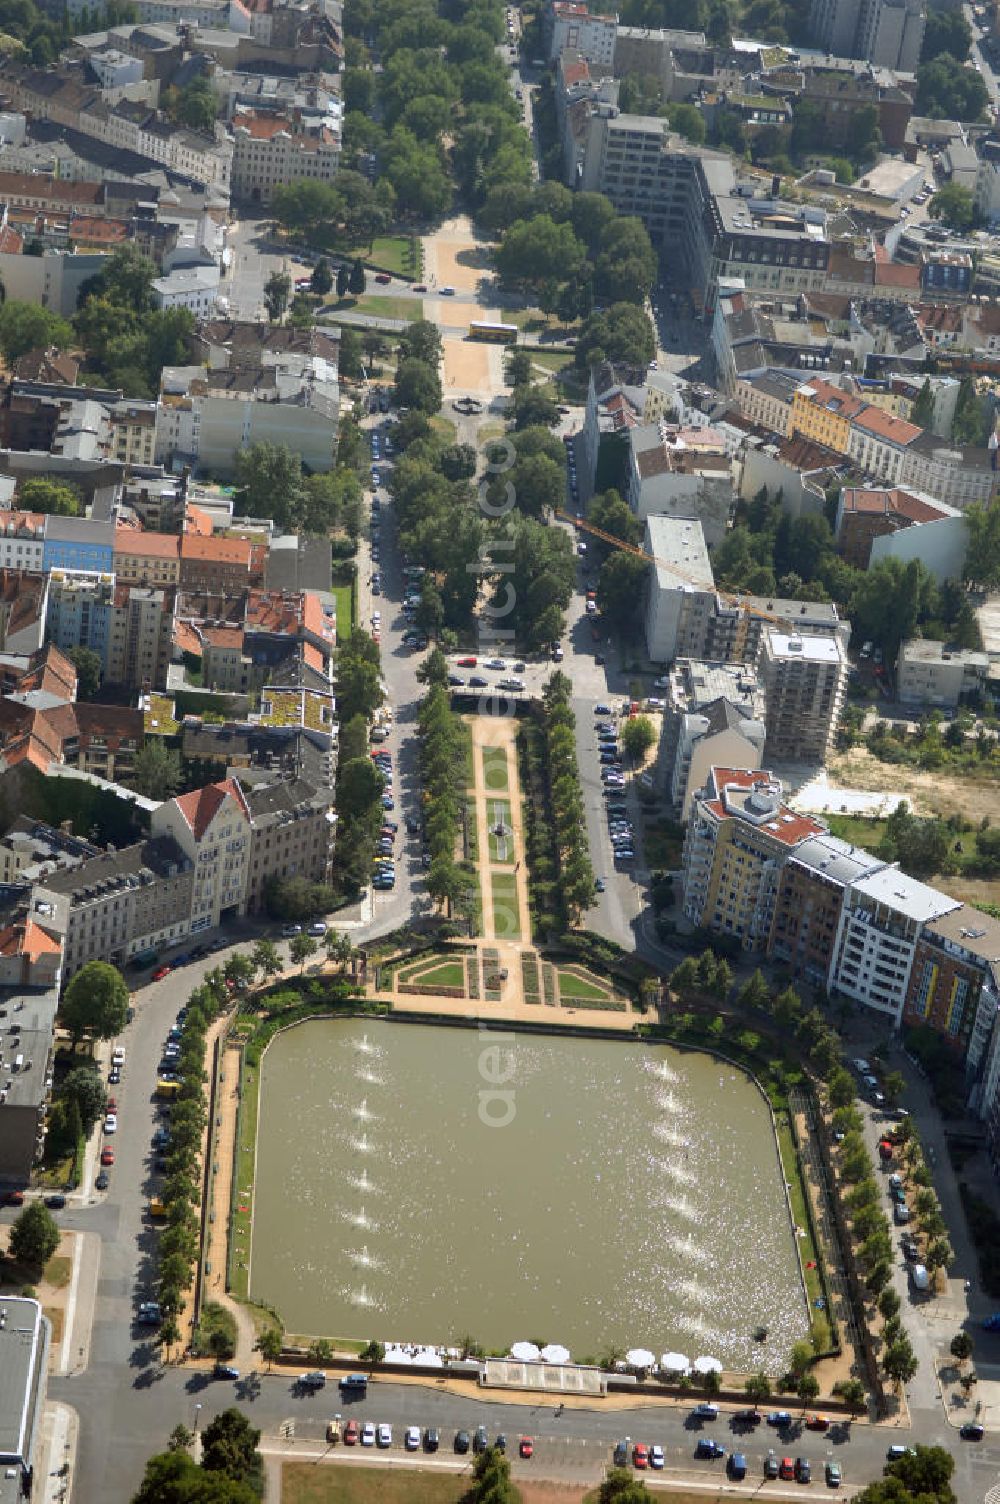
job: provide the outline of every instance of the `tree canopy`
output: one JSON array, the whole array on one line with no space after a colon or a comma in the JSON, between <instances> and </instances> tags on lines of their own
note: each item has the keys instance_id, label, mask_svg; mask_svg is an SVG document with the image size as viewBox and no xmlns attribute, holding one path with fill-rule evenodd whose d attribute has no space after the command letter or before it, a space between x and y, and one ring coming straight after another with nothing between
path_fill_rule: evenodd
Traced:
<instances>
[{"instance_id":1,"label":"tree canopy","mask_svg":"<svg viewBox=\"0 0 1000 1504\"><path fill-rule=\"evenodd\" d=\"M0 350L9 365L31 349L66 348L73 345L73 330L69 323L56 313L38 304L16 300L7 300L0 304Z\"/></svg>"},{"instance_id":2,"label":"tree canopy","mask_svg":"<svg viewBox=\"0 0 1000 1504\"><path fill-rule=\"evenodd\" d=\"M120 972L114 965L101 961L93 960L88 962L75 973L64 993L59 1016L75 1042L88 1033L99 1039L111 1039L124 1028L129 1002L128 988Z\"/></svg>"},{"instance_id":3,"label":"tree canopy","mask_svg":"<svg viewBox=\"0 0 1000 1504\"><path fill-rule=\"evenodd\" d=\"M965 66L948 52L941 52L928 61L921 63L917 70L917 90L915 106L918 113L940 119L950 119L964 122L984 119L990 98L985 83L977 70Z\"/></svg>"}]
</instances>

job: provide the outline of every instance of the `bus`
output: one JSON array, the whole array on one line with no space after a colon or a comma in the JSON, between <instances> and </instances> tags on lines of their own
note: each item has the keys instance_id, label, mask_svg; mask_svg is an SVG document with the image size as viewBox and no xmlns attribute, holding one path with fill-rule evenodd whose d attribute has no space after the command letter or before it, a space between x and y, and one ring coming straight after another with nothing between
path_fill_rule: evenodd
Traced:
<instances>
[{"instance_id":1,"label":"bus","mask_svg":"<svg viewBox=\"0 0 1000 1504\"><path fill-rule=\"evenodd\" d=\"M469 339L508 344L515 343L519 333L518 327L512 324L488 321L471 321L469 327Z\"/></svg>"}]
</instances>

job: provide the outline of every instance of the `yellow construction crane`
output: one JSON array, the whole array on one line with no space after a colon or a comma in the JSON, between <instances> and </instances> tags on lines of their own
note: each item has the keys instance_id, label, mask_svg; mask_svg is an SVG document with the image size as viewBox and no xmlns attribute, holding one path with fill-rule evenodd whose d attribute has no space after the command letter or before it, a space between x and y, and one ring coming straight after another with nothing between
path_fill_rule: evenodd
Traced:
<instances>
[{"instance_id":1,"label":"yellow construction crane","mask_svg":"<svg viewBox=\"0 0 1000 1504\"><path fill-rule=\"evenodd\" d=\"M665 569L687 585L703 586L704 582L697 580L674 564L650 553L639 546L631 544L580 518L574 516L562 509L556 508L555 515L571 524L576 530L584 530L611 546ZM756 617L772 622L791 634L795 631L794 625L786 618L750 604L744 596L715 586L713 592L728 603L738 606Z\"/></svg>"}]
</instances>

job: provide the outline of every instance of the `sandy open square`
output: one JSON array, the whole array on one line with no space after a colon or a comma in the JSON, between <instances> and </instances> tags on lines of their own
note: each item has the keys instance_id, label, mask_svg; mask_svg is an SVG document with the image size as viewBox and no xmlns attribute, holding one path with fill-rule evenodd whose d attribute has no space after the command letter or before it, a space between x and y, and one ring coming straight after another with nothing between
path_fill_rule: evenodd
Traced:
<instances>
[{"instance_id":1,"label":"sandy open square","mask_svg":"<svg viewBox=\"0 0 1000 1504\"><path fill-rule=\"evenodd\" d=\"M443 385L446 396L452 392L491 392L502 380L502 346L483 344L448 335L443 337Z\"/></svg>"}]
</instances>

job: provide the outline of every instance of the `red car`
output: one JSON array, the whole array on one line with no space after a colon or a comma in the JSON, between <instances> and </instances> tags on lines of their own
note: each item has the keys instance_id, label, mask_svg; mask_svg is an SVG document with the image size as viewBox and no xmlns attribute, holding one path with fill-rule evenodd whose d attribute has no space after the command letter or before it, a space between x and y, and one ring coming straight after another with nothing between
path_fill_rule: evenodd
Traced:
<instances>
[{"instance_id":1,"label":"red car","mask_svg":"<svg viewBox=\"0 0 1000 1504\"><path fill-rule=\"evenodd\" d=\"M424 293L428 291L427 285L422 283L413 284L412 289L415 292L419 292Z\"/></svg>"},{"instance_id":2,"label":"red car","mask_svg":"<svg viewBox=\"0 0 1000 1504\"><path fill-rule=\"evenodd\" d=\"M528 1436L524 1436L520 1439L519 1450L519 1454L522 1459L530 1459L533 1455L533 1439Z\"/></svg>"},{"instance_id":3,"label":"red car","mask_svg":"<svg viewBox=\"0 0 1000 1504\"><path fill-rule=\"evenodd\" d=\"M24 1202L24 1193L19 1190L11 1190L6 1193L4 1199L6 1204L14 1206L21 1206Z\"/></svg>"},{"instance_id":4,"label":"red car","mask_svg":"<svg viewBox=\"0 0 1000 1504\"><path fill-rule=\"evenodd\" d=\"M633 1457L634 1467L639 1470L645 1470L648 1466L648 1450L645 1444L638 1443L634 1446Z\"/></svg>"},{"instance_id":5,"label":"red car","mask_svg":"<svg viewBox=\"0 0 1000 1504\"><path fill-rule=\"evenodd\" d=\"M113 1148L109 1146L103 1149L100 1158L101 1166L110 1166L114 1164L115 1160L115 1152Z\"/></svg>"},{"instance_id":6,"label":"red car","mask_svg":"<svg viewBox=\"0 0 1000 1504\"><path fill-rule=\"evenodd\" d=\"M354 1445L358 1442L359 1431L358 1422L355 1420L349 1420L345 1426L344 1435L344 1443L347 1445Z\"/></svg>"},{"instance_id":7,"label":"red car","mask_svg":"<svg viewBox=\"0 0 1000 1504\"><path fill-rule=\"evenodd\" d=\"M117 1101L114 1096L109 1096L106 1101L106 1111L116 1112L118 1107Z\"/></svg>"},{"instance_id":8,"label":"red car","mask_svg":"<svg viewBox=\"0 0 1000 1504\"><path fill-rule=\"evenodd\" d=\"M478 661L476 656L465 656L457 659L457 667L476 667Z\"/></svg>"},{"instance_id":9,"label":"red car","mask_svg":"<svg viewBox=\"0 0 1000 1504\"><path fill-rule=\"evenodd\" d=\"M391 278L390 274L382 273L378 273L375 277L375 282L383 285L391 283Z\"/></svg>"},{"instance_id":10,"label":"red car","mask_svg":"<svg viewBox=\"0 0 1000 1504\"><path fill-rule=\"evenodd\" d=\"M786 1480L793 1480L795 1476L795 1471L793 1462L790 1457L784 1457L780 1463L779 1474L780 1478Z\"/></svg>"},{"instance_id":11,"label":"red car","mask_svg":"<svg viewBox=\"0 0 1000 1504\"><path fill-rule=\"evenodd\" d=\"M168 962L158 966L152 974L151 981L157 982L167 977L171 972L173 968Z\"/></svg>"}]
</instances>

